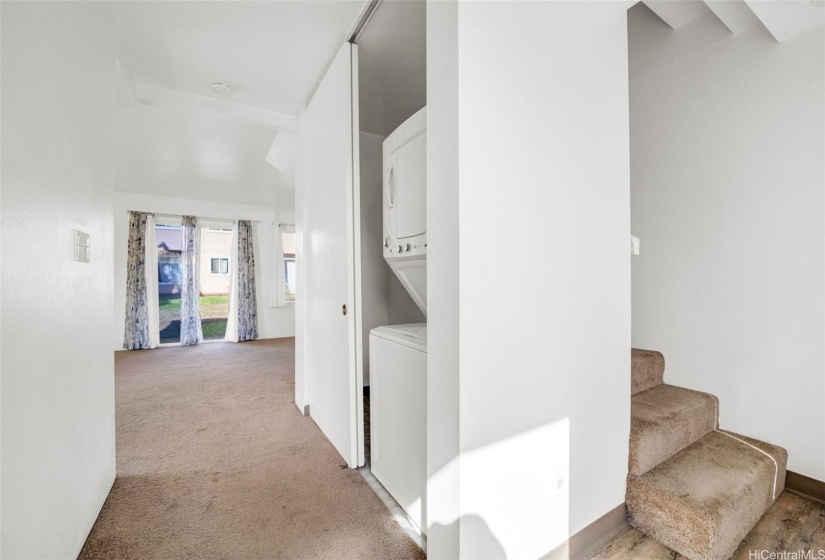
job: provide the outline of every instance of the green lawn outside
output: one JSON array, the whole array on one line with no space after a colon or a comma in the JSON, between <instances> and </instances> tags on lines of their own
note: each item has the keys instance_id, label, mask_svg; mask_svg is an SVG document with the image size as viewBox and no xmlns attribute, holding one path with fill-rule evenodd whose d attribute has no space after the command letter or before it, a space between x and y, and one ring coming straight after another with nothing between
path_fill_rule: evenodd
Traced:
<instances>
[{"instance_id":1,"label":"green lawn outside","mask_svg":"<svg viewBox=\"0 0 825 560\"><path fill-rule=\"evenodd\" d=\"M179 310L181 306L181 300L179 295L161 295L159 298L159 311L172 311ZM229 295L219 295L217 296L200 296L200 305L228 305L229 301Z\"/></svg>"},{"instance_id":2,"label":"green lawn outside","mask_svg":"<svg viewBox=\"0 0 825 560\"><path fill-rule=\"evenodd\" d=\"M221 339L225 336L227 318L229 311L229 295L219 295L217 296L200 296L199 301L199 306L204 339ZM179 295L160 295L159 300L160 339L162 343L174 343L180 341L180 314L181 300Z\"/></svg>"},{"instance_id":3,"label":"green lawn outside","mask_svg":"<svg viewBox=\"0 0 825 560\"><path fill-rule=\"evenodd\" d=\"M202 332L204 339L224 338L226 331L227 320L213 319L214 320L202 321Z\"/></svg>"},{"instance_id":4,"label":"green lawn outside","mask_svg":"<svg viewBox=\"0 0 825 560\"><path fill-rule=\"evenodd\" d=\"M223 339L226 331L227 319L206 319L202 321L202 333L205 340L214 339ZM180 320L174 320L166 324L160 332L160 343L176 343L180 341Z\"/></svg>"}]
</instances>

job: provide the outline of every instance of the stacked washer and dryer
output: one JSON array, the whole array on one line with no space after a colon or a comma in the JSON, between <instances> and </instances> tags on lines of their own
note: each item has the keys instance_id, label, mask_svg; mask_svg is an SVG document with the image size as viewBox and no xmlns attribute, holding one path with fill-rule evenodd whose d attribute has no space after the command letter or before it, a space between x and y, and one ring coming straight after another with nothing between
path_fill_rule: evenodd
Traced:
<instances>
[{"instance_id":1,"label":"stacked washer and dryer","mask_svg":"<svg viewBox=\"0 0 825 560\"><path fill-rule=\"evenodd\" d=\"M426 378L427 344L426 323L376 327L370 331L370 375L371 471L422 531L426 533ZM426 107L401 124L383 143L383 254L388 264L425 316L427 299L426 276L427 237L426 232Z\"/></svg>"}]
</instances>

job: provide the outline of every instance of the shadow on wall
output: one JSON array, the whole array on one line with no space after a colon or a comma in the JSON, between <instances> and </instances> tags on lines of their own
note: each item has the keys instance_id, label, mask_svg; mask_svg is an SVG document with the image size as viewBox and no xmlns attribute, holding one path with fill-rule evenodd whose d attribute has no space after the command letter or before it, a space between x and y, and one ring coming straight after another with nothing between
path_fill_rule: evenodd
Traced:
<instances>
[{"instance_id":1,"label":"shadow on wall","mask_svg":"<svg viewBox=\"0 0 825 560\"><path fill-rule=\"evenodd\" d=\"M455 534L458 523L463 530L471 532L474 542L473 547L474 551L473 560L506 560L507 557L502 546L490 530L486 522L481 517L474 515L466 515L449 525L434 524L429 527L428 534L428 539L439 539L441 533L448 535Z\"/></svg>"},{"instance_id":2,"label":"shadow on wall","mask_svg":"<svg viewBox=\"0 0 825 560\"><path fill-rule=\"evenodd\" d=\"M460 456L461 496L458 515L461 520L460 534L453 520L456 516L434 513L428 533L428 543L442 542L460 546L460 554L469 558L539 558L569 539L571 450L570 443L571 423L568 416L507 436L498 435L496 440L462 451ZM428 476L428 488L451 488L459 469L458 458ZM453 550L450 554L457 555L459 551Z\"/></svg>"}]
</instances>

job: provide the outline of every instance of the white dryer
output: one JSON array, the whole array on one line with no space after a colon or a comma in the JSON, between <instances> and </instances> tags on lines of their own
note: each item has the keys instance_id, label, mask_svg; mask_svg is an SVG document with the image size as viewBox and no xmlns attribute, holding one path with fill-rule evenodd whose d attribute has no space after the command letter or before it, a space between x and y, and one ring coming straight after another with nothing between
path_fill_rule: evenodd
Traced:
<instances>
[{"instance_id":1,"label":"white dryer","mask_svg":"<svg viewBox=\"0 0 825 560\"><path fill-rule=\"evenodd\" d=\"M426 108L423 108L404 122L383 142L384 218L384 256L389 265L426 317L427 300L426 277L427 236L426 231Z\"/></svg>"},{"instance_id":2,"label":"white dryer","mask_svg":"<svg viewBox=\"0 0 825 560\"><path fill-rule=\"evenodd\" d=\"M375 476L424 533L426 533L426 465L427 419L426 364L427 356L426 323L377 327L370 332L370 414L371 432L370 437L371 471Z\"/></svg>"}]
</instances>

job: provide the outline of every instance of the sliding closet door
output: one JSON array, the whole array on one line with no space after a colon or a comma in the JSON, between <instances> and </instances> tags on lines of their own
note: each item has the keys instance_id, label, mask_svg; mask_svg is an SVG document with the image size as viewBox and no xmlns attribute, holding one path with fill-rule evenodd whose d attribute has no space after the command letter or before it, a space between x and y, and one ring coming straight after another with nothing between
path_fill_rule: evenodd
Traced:
<instances>
[{"instance_id":1,"label":"sliding closet door","mask_svg":"<svg viewBox=\"0 0 825 560\"><path fill-rule=\"evenodd\" d=\"M305 112L304 123L306 138L306 185L304 233L304 259L306 270L306 360L310 415L349 465L353 468L361 463L358 442L363 439L358 421L363 400L361 370L356 350L356 280L357 215L358 201L355 186L357 182L357 139L353 132L357 103L354 86L356 47L348 43L340 49Z\"/></svg>"}]
</instances>

